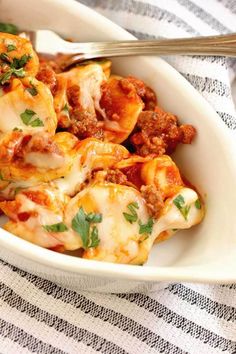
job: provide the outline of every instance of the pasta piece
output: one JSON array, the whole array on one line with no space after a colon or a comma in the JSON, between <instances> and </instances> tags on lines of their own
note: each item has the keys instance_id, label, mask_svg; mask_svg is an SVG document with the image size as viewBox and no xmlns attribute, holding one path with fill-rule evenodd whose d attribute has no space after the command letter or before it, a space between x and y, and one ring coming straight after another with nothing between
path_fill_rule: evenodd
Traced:
<instances>
[{"instance_id":1,"label":"pasta piece","mask_svg":"<svg viewBox=\"0 0 236 354\"><path fill-rule=\"evenodd\" d=\"M57 119L53 105L53 99L50 90L42 83L31 77L28 77L21 80L17 79L13 79L7 93L6 93L0 97L0 132L8 132L14 130L20 130L32 134L39 132L43 132L55 133L57 123ZM33 96L29 89L34 89L36 94Z\"/></svg>"},{"instance_id":2,"label":"pasta piece","mask_svg":"<svg viewBox=\"0 0 236 354\"><path fill-rule=\"evenodd\" d=\"M47 182L65 175L69 172L76 158L78 139L74 136L67 132L58 133L53 137L45 133L40 133L32 135L24 135L22 132L16 131L4 135L0 141L0 167L3 180L8 180L15 182L24 181L28 182L32 185L38 184L38 182ZM20 185L18 182L18 188Z\"/></svg>"},{"instance_id":3,"label":"pasta piece","mask_svg":"<svg viewBox=\"0 0 236 354\"><path fill-rule=\"evenodd\" d=\"M103 94L100 103L101 107L105 112L104 123L105 139L112 142L117 143L122 143L130 134L134 128L137 122L138 117L142 110L144 106L143 102L136 92L135 86L131 83L125 85L123 79L119 77L111 77L108 82L103 85Z\"/></svg>"},{"instance_id":4,"label":"pasta piece","mask_svg":"<svg viewBox=\"0 0 236 354\"><path fill-rule=\"evenodd\" d=\"M8 201L0 202L0 207L3 211L10 219L4 226L6 230L30 242L46 248L59 251L70 250L74 250L80 248L81 244L81 240L74 232L69 230L64 221L64 208L66 203L68 203L68 197L66 197L56 189L53 188L46 185L43 185L20 191L16 196L14 201Z\"/></svg>"},{"instance_id":5,"label":"pasta piece","mask_svg":"<svg viewBox=\"0 0 236 354\"><path fill-rule=\"evenodd\" d=\"M129 223L124 216L124 212L129 212L128 206L133 203L139 207L135 209L137 213L137 219L140 218L145 224L148 220L148 216L144 201L138 191L130 187L109 183L105 184L98 184L87 188L82 191L68 203L65 213L67 223L77 219L77 232L83 243L84 253L82 258L118 263L141 264L145 262L148 256L152 243L150 239L143 240L143 235L139 234L139 226L138 222ZM90 222L90 230L85 234L78 224L82 219L83 212L86 214L93 213L100 216L101 222ZM96 248L91 246L97 244ZM83 208L82 212L80 208Z\"/></svg>"},{"instance_id":6,"label":"pasta piece","mask_svg":"<svg viewBox=\"0 0 236 354\"><path fill-rule=\"evenodd\" d=\"M29 40L18 36L6 33L0 33L0 59L3 64L1 68L1 72L0 81L2 81L5 73L5 81L9 81L11 76L9 72L10 70L12 71L12 77L34 76L38 73L39 62L38 57L34 50L33 51L32 45ZM13 68L15 70L11 70Z\"/></svg>"},{"instance_id":7,"label":"pasta piece","mask_svg":"<svg viewBox=\"0 0 236 354\"><path fill-rule=\"evenodd\" d=\"M79 66L68 71L60 74L58 74L58 78L63 78L67 80L67 89L75 85L79 87L78 98L77 96L78 104L82 110L95 115L95 110L99 112L103 115L104 114L100 107L99 103L101 96L101 86L104 81L106 81L106 77L103 71L101 66L97 64L91 64L83 66Z\"/></svg>"},{"instance_id":8,"label":"pasta piece","mask_svg":"<svg viewBox=\"0 0 236 354\"><path fill-rule=\"evenodd\" d=\"M173 196L180 188L184 186L184 184L180 175L179 169L170 157L166 155L162 155L164 156L154 158L150 161L144 163L141 168L141 178L144 185L150 185L154 184L158 190L161 192L163 199Z\"/></svg>"},{"instance_id":9,"label":"pasta piece","mask_svg":"<svg viewBox=\"0 0 236 354\"><path fill-rule=\"evenodd\" d=\"M142 264L147 261L150 251L156 238L160 242L164 235L169 237L174 233L173 229L183 229L188 228L198 223L202 220L204 214L203 207L200 205L197 193L188 188L182 188L172 199L167 199L158 220L151 218L149 214L144 200L136 189L126 186L109 183L100 183L90 186L82 191L69 202L65 211L65 218L67 226L71 222L73 226L73 230L79 234L84 249L83 258L117 263L136 264Z\"/></svg>"},{"instance_id":10,"label":"pasta piece","mask_svg":"<svg viewBox=\"0 0 236 354\"><path fill-rule=\"evenodd\" d=\"M93 170L104 169L110 168L123 159L127 158L130 154L126 148L120 145L111 143L105 143L93 138L89 138L82 141L77 145L76 160L73 166L68 174L63 178L56 180L55 183L58 187L63 192L72 196L78 191L83 183L90 175Z\"/></svg>"},{"instance_id":11,"label":"pasta piece","mask_svg":"<svg viewBox=\"0 0 236 354\"><path fill-rule=\"evenodd\" d=\"M204 207L200 200L198 195L193 189L182 187L176 194L166 200L160 217L154 225L153 228L153 239L158 243L163 241L169 238L179 230L182 229L188 229L195 225L199 224L203 220L204 214Z\"/></svg>"}]
</instances>

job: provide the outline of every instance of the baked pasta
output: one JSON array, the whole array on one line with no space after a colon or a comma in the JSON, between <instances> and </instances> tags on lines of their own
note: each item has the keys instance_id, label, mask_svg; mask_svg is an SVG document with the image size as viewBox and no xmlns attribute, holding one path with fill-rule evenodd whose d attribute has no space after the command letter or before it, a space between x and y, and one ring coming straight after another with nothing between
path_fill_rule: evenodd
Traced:
<instances>
[{"instance_id":1,"label":"baked pasta","mask_svg":"<svg viewBox=\"0 0 236 354\"><path fill-rule=\"evenodd\" d=\"M201 222L204 215L204 206L198 193L182 176L177 166L170 156L179 144L190 144L197 133L192 125L182 125L176 116L163 110L158 104L155 92L142 81L132 76L122 77L111 74L111 62L107 60L85 62L62 73L57 61L37 56L28 40L9 33L0 33L0 209L9 219L3 227L10 232L34 244L59 252L76 251L82 258L110 262L130 264L144 264L154 244L167 239L181 229L186 229Z\"/></svg>"}]
</instances>

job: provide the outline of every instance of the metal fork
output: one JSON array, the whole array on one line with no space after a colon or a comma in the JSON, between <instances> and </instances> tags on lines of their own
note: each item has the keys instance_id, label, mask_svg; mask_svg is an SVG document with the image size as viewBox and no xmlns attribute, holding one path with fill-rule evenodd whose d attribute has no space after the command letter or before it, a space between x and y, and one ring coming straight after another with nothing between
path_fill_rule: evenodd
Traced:
<instances>
[{"instance_id":1,"label":"metal fork","mask_svg":"<svg viewBox=\"0 0 236 354\"><path fill-rule=\"evenodd\" d=\"M75 64L84 60L97 58L126 56L137 55L174 55L178 54L185 55L206 55L223 56L236 57L236 33L224 35L175 39L153 40L136 40L120 41L98 42L77 43L66 41L53 31L47 30L39 30L35 31L24 31L21 35L29 39L38 53L51 56L58 56L59 64L63 70Z\"/></svg>"}]
</instances>

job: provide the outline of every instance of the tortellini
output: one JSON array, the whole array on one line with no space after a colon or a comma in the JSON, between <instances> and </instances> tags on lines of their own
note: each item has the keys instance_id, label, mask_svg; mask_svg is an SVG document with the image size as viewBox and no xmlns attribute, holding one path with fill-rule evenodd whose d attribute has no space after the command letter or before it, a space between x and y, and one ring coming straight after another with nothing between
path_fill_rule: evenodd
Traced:
<instances>
[{"instance_id":1,"label":"tortellini","mask_svg":"<svg viewBox=\"0 0 236 354\"><path fill-rule=\"evenodd\" d=\"M172 236L177 230L188 228L200 222L204 216L204 206L201 198L193 188L189 188L173 160L167 155L152 153L152 144L164 143L159 136L148 137L144 135L151 129L150 118L154 114L157 122L160 117L163 126L158 133L164 134L167 126L173 129L176 137L186 143L189 139L188 131L196 131L190 126L177 126L177 118L169 114L168 124L164 124L165 112L159 117L156 96L154 92L140 80L111 75L111 62L106 59L102 61L89 61L62 73L58 63L41 58L40 62L29 41L18 36L0 33L0 209L9 219L3 227L8 231L34 244L59 252L75 252L84 259L127 264L144 264L147 260L154 243L162 241ZM129 138L134 131L136 141L142 138L151 152L140 156ZM148 129L142 131L138 125L141 113L145 113L141 125L147 123Z\"/></svg>"}]
</instances>

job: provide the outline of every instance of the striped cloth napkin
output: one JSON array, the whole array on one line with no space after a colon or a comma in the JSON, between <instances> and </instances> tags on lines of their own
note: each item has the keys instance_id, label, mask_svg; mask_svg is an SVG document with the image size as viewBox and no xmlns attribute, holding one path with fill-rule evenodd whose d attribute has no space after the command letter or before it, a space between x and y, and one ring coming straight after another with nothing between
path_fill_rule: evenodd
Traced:
<instances>
[{"instance_id":1,"label":"striped cloth napkin","mask_svg":"<svg viewBox=\"0 0 236 354\"><path fill-rule=\"evenodd\" d=\"M108 354L129 353L135 354L144 353L154 353L175 354L190 353L195 354L236 353L236 285L214 286L195 284L168 284L156 293L140 294L103 294L72 291L18 269L0 260L0 353L12 354L43 353L47 354L82 353L91 353L100 352ZM84 0L83 3L94 8L140 38L171 37L179 37L201 35L212 35L220 33L236 32L236 0L230 0L118 0ZM236 116L231 94L230 84L234 77L235 61L216 57L167 57L168 62L184 75L199 92L209 101L232 132L236 129Z\"/></svg>"}]
</instances>

